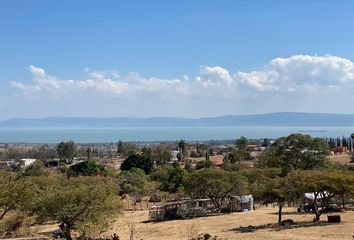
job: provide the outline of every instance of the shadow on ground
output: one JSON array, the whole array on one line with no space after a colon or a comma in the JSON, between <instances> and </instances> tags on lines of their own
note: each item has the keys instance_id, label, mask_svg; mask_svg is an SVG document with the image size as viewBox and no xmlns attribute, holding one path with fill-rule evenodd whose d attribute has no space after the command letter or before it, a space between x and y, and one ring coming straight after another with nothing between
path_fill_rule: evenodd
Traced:
<instances>
[{"instance_id":1,"label":"shadow on ground","mask_svg":"<svg viewBox=\"0 0 354 240\"><path fill-rule=\"evenodd\" d=\"M304 228L320 226L325 226L329 225L340 224L341 223L336 223L318 222L298 222L291 225L284 226L280 226L277 224L270 224L272 223L260 225L255 226L251 225L245 227L241 226L237 228L230 229L230 231L236 232L243 233L255 232L259 230L267 230L267 229L271 231L280 231L297 228Z\"/></svg>"},{"instance_id":2,"label":"shadow on ground","mask_svg":"<svg viewBox=\"0 0 354 240\"><path fill-rule=\"evenodd\" d=\"M283 214L281 215L303 215L310 214L312 213L308 213L302 212L301 213L294 211L286 211L281 213ZM278 215L278 212L270 212L272 213L268 213L266 214Z\"/></svg>"}]
</instances>

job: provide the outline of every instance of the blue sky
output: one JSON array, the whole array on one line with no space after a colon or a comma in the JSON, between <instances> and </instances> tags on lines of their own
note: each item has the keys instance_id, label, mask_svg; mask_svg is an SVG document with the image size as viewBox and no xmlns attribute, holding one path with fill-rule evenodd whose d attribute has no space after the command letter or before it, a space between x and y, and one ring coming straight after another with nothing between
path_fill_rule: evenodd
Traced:
<instances>
[{"instance_id":1,"label":"blue sky","mask_svg":"<svg viewBox=\"0 0 354 240\"><path fill-rule=\"evenodd\" d=\"M354 31L353 1L329 1L323 0L301 1L225 1L90 1L2 0L0 4L0 119L15 117L71 116L208 116L283 111L352 112L349 107L339 105L343 102L354 103L350 96L354 71ZM342 101L334 100L325 105L321 104L336 94L342 94ZM292 64L284 66L283 61ZM284 60L271 62L279 58ZM292 71L294 75L286 75Z\"/></svg>"}]
</instances>

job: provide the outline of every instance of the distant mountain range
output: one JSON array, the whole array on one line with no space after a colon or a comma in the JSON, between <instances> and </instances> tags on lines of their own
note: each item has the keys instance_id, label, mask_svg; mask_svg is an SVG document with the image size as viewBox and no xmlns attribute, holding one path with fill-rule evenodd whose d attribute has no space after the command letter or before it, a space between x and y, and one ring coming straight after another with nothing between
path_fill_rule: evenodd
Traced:
<instances>
[{"instance_id":1,"label":"distant mountain range","mask_svg":"<svg viewBox=\"0 0 354 240\"><path fill-rule=\"evenodd\" d=\"M98 128L121 127L195 127L228 126L305 126L312 127L337 126L354 126L354 114L313 113L278 112L280 113L257 114L251 115L233 115L216 117L198 118L185 118L163 117L139 118L119 117L101 118L79 117L51 117L34 119L20 118L16 118L0 121L0 128Z\"/></svg>"}]
</instances>

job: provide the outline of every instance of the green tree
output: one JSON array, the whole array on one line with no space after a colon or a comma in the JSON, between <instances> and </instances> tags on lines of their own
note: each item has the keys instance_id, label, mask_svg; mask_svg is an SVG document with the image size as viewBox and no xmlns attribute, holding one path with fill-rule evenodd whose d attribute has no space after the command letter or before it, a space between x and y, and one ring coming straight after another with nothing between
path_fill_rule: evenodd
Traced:
<instances>
[{"instance_id":1,"label":"green tree","mask_svg":"<svg viewBox=\"0 0 354 240\"><path fill-rule=\"evenodd\" d=\"M152 152L153 158L156 162L157 165L161 166L167 164L171 161L172 157L171 151L158 145L158 146L153 149Z\"/></svg>"},{"instance_id":2,"label":"green tree","mask_svg":"<svg viewBox=\"0 0 354 240\"><path fill-rule=\"evenodd\" d=\"M238 172L238 173L246 178L249 186L249 191L253 196L255 202L267 202L267 199L264 198L264 193L267 191L266 186L267 188L266 183L267 185L269 179L278 179L281 175L281 169L277 168L263 168L265 169L257 168L253 168L249 169L243 169L239 171Z\"/></svg>"},{"instance_id":3,"label":"green tree","mask_svg":"<svg viewBox=\"0 0 354 240\"><path fill-rule=\"evenodd\" d=\"M142 155L138 154L131 154L125 159L121 165L121 170L124 171L128 171L133 168L139 168L143 170L144 170L145 173L148 174L150 173L153 166L153 160L151 156L152 155L146 154Z\"/></svg>"},{"instance_id":4,"label":"green tree","mask_svg":"<svg viewBox=\"0 0 354 240\"><path fill-rule=\"evenodd\" d=\"M240 150L246 150L247 148L248 143L248 139L246 137L242 136L240 138L235 141L236 148Z\"/></svg>"},{"instance_id":5,"label":"green tree","mask_svg":"<svg viewBox=\"0 0 354 240\"><path fill-rule=\"evenodd\" d=\"M102 165L97 163L95 160L87 160L89 161L84 161L70 166L69 171L69 176L93 176L102 174L104 175L106 174L106 170L105 166Z\"/></svg>"},{"instance_id":6,"label":"green tree","mask_svg":"<svg viewBox=\"0 0 354 240\"><path fill-rule=\"evenodd\" d=\"M302 196L306 193L310 193L313 194L312 204L315 217L314 220L319 222L320 217L323 213L330 200L335 197L335 195L339 193L338 182L333 181L333 172L321 171L293 171L287 176L289 184L289 188L291 188L296 191L298 196Z\"/></svg>"},{"instance_id":7,"label":"green tree","mask_svg":"<svg viewBox=\"0 0 354 240\"><path fill-rule=\"evenodd\" d=\"M237 150L233 150L225 154L224 159L223 157L223 161L226 165L226 163L231 164L235 164L240 162L242 158L242 156Z\"/></svg>"},{"instance_id":8,"label":"green tree","mask_svg":"<svg viewBox=\"0 0 354 240\"><path fill-rule=\"evenodd\" d=\"M31 190L33 189L32 183L25 178L21 178L18 174L12 172L4 171L0 171L0 211L1 209L0 218L0 222L10 211L26 211L28 207L33 199Z\"/></svg>"},{"instance_id":9,"label":"green tree","mask_svg":"<svg viewBox=\"0 0 354 240\"><path fill-rule=\"evenodd\" d=\"M227 152L224 157L223 160L223 169L228 170L238 170L241 161L246 160L250 158L250 154L247 150L241 149L231 149L231 151Z\"/></svg>"},{"instance_id":10,"label":"green tree","mask_svg":"<svg viewBox=\"0 0 354 240\"><path fill-rule=\"evenodd\" d=\"M210 160L210 156L208 151L206 151L205 156L205 168L211 168L212 166L212 161Z\"/></svg>"},{"instance_id":11,"label":"green tree","mask_svg":"<svg viewBox=\"0 0 354 240\"><path fill-rule=\"evenodd\" d=\"M181 140L178 142L179 156L177 156L179 161L181 161L187 158L188 158L187 144L185 140Z\"/></svg>"},{"instance_id":12,"label":"green tree","mask_svg":"<svg viewBox=\"0 0 354 240\"><path fill-rule=\"evenodd\" d=\"M178 143L178 147L179 149L182 153L183 155L186 151L186 144L185 140L180 140Z\"/></svg>"},{"instance_id":13,"label":"green tree","mask_svg":"<svg viewBox=\"0 0 354 240\"><path fill-rule=\"evenodd\" d=\"M211 199L216 209L220 210L223 201L226 197L231 191L231 185L228 180L227 174L224 171L205 168L198 171L192 173L189 177L184 185L187 194L192 198L203 198L207 197Z\"/></svg>"},{"instance_id":14,"label":"green tree","mask_svg":"<svg viewBox=\"0 0 354 240\"><path fill-rule=\"evenodd\" d=\"M239 171L239 173L247 178L249 183L253 183L257 181L262 181L266 178L273 178L280 177L281 175L281 169L279 168L252 168L250 169L244 169Z\"/></svg>"},{"instance_id":15,"label":"green tree","mask_svg":"<svg viewBox=\"0 0 354 240\"><path fill-rule=\"evenodd\" d=\"M278 223L281 223L282 219L282 210L286 201L290 202L294 200L296 195L293 188L289 185L287 181L289 179L285 178L278 178L280 177L273 178L269 178L267 177L261 181L257 180L257 184L261 190L260 192L261 196L262 202L267 204L270 203L277 203L278 207Z\"/></svg>"},{"instance_id":16,"label":"green tree","mask_svg":"<svg viewBox=\"0 0 354 240\"><path fill-rule=\"evenodd\" d=\"M327 161L327 157L329 154L329 148L327 144L323 139L317 138L313 138L308 135L296 134L292 134L288 136L280 138L266 150L262 154L260 158L259 165L261 166L274 167L278 167L282 168L284 175L293 170L311 170L320 168L325 166Z\"/></svg>"},{"instance_id":17,"label":"green tree","mask_svg":"<svg viewBox=\"0 0 354 240\"><path fill-rule=\"evenodd\" d=\"M249 192L249 184L246 177L245 177L241 174L238 172L227 172L228 178L228 180L231 184L231 190L230 195L237 196L241 196Z\"/></svg>"},{"instance_id":18,"label":"green tree","mask_svg":"<svg viewBox=\"0 0 354 240\"><path fill-rule=\"evenodd\" d=\"M262 147L268 147L272 144L271 143L270 139L266 138L264 138L262 143Z\"/></svg>"},{"instance_id":19,"label":"green tree","mask_svg":"<svg viewBox=\"0 0 354 240\"><path fill-rule=\"evenodd\" d=\"M40 187L40 196L37 200L34 211L38 217L38 222L45 222L50 220L58 222L61 229L64 233L66 239L72 240L72 230L78 230L84 233L89 229L98 228L102 228L107 225L109 219L119 213L122 207L117 193L118 192L117 185L110 178L93 177L66 178L58 176Z\"/></svg>"},{"instance_id":20,"label":"green tree","mask_svg":"<svg viewBox=\"0 0 354 240\"><path fill-rule=\"evenodd\" d=\"M182 184L187 174L186 170L183 169L178 166L173 166L175 167L171 167L167 168L167 172L165 178L160 179L157 181L160 181L160 185L159 189L162 191L165 191L171 193L176 193Z\"/></svg>"},{"instance_id":21,"label":"green tree","mask_svg":"<svg viewBox=\"0 0 354 240\"><path fill-rule=\"evenodd\" d=\"M74 142L73 141L69 141L67 142L62 142L58 144L57 149L57 153L61 161L65 161L68 162L72 161L76 151L76 147Z\"/></svg>"},{"instance_id":22,"label":"green tree","mask_svg":"<svg viewBox=\"0 0 354 240\"><path fill-rule=\"evenodd\" d=\"M123 155L128 156L134 154L136 154L139 150L138 146L136 144L128 142L124 142L120 140L119 140L117 144L117 153Z\"/></svg>"},{"instance_id":23,"label":"green tree","mask_svg":"<svg viewBox=\"0 0 354 240\"><path fill-rule=\"evenodd\" d=\"M92 160L93 156L91 147L87 147L86 152L87 160Z\"/></svg>"},{"instance_id":24,"label":"green tree","mask_svg":"<svg viewBox=\"0 0 354 240\"><path fill-rule=\"evenodd\" d=\"M119 140L117 144L117 154L124 154L124 152L123 141L121 140Z\"/></svg>"},{"instance_id":25,"label":"green tree","mask_svg":"<svg viewBox=\"0 0 354 240\"><path fill-rule=\"evenodd\" d=\"M354 176L353 172L345 171L335 171L337 172L332 172L329 177L331 178L330 182L331 181L335 183L335 191L342 203L342 207L345 208L345 202L347 198L349 199L354 196Z\"/></svg>"},{"instance_id":26,"label":"green tree","mask_svg":"<svg viewBox=\"0 0 354 240\"><path fill-rule=\"evenodd\" d=\"M147 177L145 173L142 169L137 168L133 168L128 171L122 171L119 176L119 180L120 194L143 194L147 183Z\"/></svg>"},{"instance_id":27,"label":"green tree","mask_svg":"<svg viewBox=\"0 0 354 240\"><path fill-rule=\"evenodd\" d=\"M242 195L245 190L246 182L245 178L240 175L235 175L238 173L232 173L219 169L213 169L207 168L191 173L184 183L184 188L187 194L192 198L202 198L209 197L218 211L221 207L225 198L231 195Z\"/></svg>"}]
</instances>

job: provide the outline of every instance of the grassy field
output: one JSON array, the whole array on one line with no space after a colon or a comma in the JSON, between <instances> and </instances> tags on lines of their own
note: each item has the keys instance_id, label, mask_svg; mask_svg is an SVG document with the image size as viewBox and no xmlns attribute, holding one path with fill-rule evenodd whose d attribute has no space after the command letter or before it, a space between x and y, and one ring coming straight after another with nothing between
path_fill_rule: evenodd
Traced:
<instances>
[{"instance_id":1,"label":"grassy field","mask_svg":"<svg viewBox=\"0 0 354 240\"><path fill-rule=\"evenodd\" d=\"M148 218L148 211L125 212L124 216L120 218L108 232L104 233L105 236L114 232L118 233L122 240L129 239L127 223L135 223L136 231L136 239L153 240L187 240L190 236L205 233L216 235L222 239L253 239L286 240L311 240L324 239L328 240L341 239L353 239L354 231L354 212L341 213L342 223L336 224L331 224L327 223L327 216L324 214L320 223L312 223L313 214L299 214L295 212L293 208L285 208L283 219L292 218L297 224L290 227L278 227L276 223L277 219L276 208L262 208L253 212L245 213L237 213L193 219L158 222L147 222ZM251 232L245 232L245 227L252 225Z\"/></svg>"}]
</instances>

